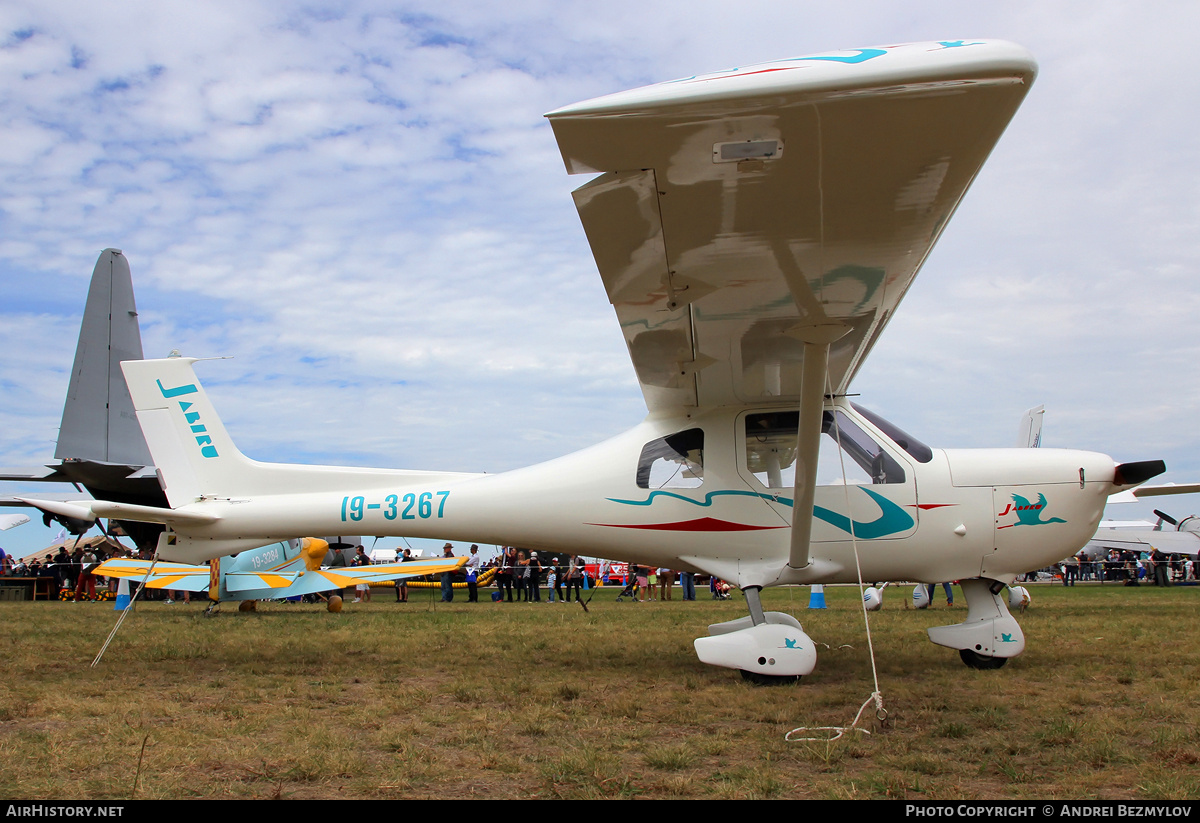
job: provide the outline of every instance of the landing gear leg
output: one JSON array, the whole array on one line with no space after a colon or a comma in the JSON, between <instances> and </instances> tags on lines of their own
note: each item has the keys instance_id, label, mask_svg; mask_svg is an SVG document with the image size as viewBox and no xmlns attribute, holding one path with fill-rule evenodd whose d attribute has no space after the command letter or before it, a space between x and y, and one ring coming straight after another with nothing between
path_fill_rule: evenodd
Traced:
<instances>
[{"instance_id":1,"label":"landing gear leg","mask_svg":"<svg viewBox=\"0 0 1200 823\"><path fill-rule=\"evenodd\" d=\"M767 622L762 607L760 594L762 589L758 587L749 587L743 590L753 625L760 625Z\"/></svg>"},{"instance_id":2,"label":"landing gear leg","mask_svg":"<svg viewBox=\"0 0 1200 823\"><path fill-rule=\"evenodd\" d=\"M932 642L959 650L961 659L969 667L979 669L996 669L1002 667L1009 659L1023 652L1025 645L1023 633L1000 594L1004 584L998 581L984 578L975 578L959 583L967 600L968 611L967 618L961 624L931 628L927 631Z\"/></svg>"}]
</instances>

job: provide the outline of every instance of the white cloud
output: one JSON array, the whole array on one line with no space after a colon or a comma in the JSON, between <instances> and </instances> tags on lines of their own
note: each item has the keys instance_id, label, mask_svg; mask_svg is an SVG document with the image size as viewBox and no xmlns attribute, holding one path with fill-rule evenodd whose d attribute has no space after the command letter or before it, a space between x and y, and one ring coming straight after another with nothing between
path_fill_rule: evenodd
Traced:
<instances>
[{"instance_id":1,"label":"white cloud","mask_svg":"<svg viewBox=\"0 0 1200 823\"><path fill-rule=\"evenodd\" d=\"M934 445L1007 445L1024 407L1047 402L1047 442L1107 450L1128 459L1164 456L1171 465L1200 472L1193 432L1197 245L1197 58L1189 40L1200 10L1172 5L1167 12L1112 2L1009 8L954 3L805 5L695 3L687 9L632 2L471 4L347 2L328 7L235 2L87 4L62 0L6 4L0 15L0 277L5 347L0 447L6 461L50 453L89 271L100 248L122 247L132 263L148 353L234 354L202 372L245 450L266 458L497 470L588 444L636 422L642 410L631 368L567 192L581 181L566 177L543 111L648 82L822 49L948 36L1002 36L1030 46L1043 66L1034 88L855 385L866 401ZM40 299L56 300L50 315L31 306Z\"/></svg>"}]
</instances>

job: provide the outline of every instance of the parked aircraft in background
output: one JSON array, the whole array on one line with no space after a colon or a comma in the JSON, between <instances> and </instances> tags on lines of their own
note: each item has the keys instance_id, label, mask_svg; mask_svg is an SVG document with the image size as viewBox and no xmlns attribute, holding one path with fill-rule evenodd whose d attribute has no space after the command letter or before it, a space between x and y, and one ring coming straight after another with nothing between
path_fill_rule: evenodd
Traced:
<instances>
[{"instance_id":1,"label":"parked aircraft in background","mask_svg":"<svg viewBox=\"0 0 1200 823\"><path fill-rule=\"evenodd\" d=\"M158 480L119 365L122 360L141 359L143 354L129 263L120 250L109 248L100 253L92 275L54 457L57 462L38 468L0 469L0 481L70 483L96 498L147 506L164 506L167 501ZM61 523L71 534L81 535L96 522L88 512L64 502L79 499L78 493L34 493L0 496L0 506L30 506L42 511L47 523L52 519ZM119 525L141 547L155 547L162 525L126 520Z\"/></svg>"},{"instance_id":2,"label":"parked aircraft in background","mask_svg":"<svg viewBox=\"0 0 1200 823\"><path fill-rule=\"evenodd\" d=\"M1084 550L1089 557L1105 557L1110 550L1148 552L1157 549L1166 553L1194 557L1200 554L1200 518L1193 514L1179 520L1159 510L1153 510L1159 521L1155 524L1144 521L1102 521L1093 538L1089 540ZM1164 523L1169 525L1173 528L1164 528Z\"/></svg>"},{"instance_id":3,"label":"parked aircraft in background","mask_svg":"<svg viewBox=\"0 0 1200 823\"><path fill-rule=\"evenodd\" d=\"M738 669L753 680L794 679L815 667L815 646L792 616L762 609L759 593L766 586L871 580L960 581L970 610L964 623L929 629L932 642L956 649L969 666L994 669L1024 650L1024 637L999 592L1019 575L1079 550L1094 533L1109 495L1137 485L1165 470L1161 461L1117 465L1105 454L1053 449L935 450L848 398L849 386L1035 78L1035 62L1023 48L1004 42L948 41L833 52L686 78L567 106L548 115L569 173L600 173L573 195L609 298L615 309L650 413L638 427L605 443L547 463L495 475L269 464L247 459L235 446L186 357L123 364L141 426L165 486L169 507L98 501L85 503L91 514L165 524L160 556L192 563L277 541L297 531L318 535L350 527L365 535L430 537L554 550L567 545L579 553L708 573L736 584L746 595L750 616L715 626L694 644L701 661Z\"/></svg>"},{"instance_id":4,"label":"parked aircraft in background","mask_svg":"<svg viewBox=\"0 0 1200 823\"><path fill-rule=\"evenodd\" d=\"M1041 444L1041 435L1045 409L1043 404L1025 411L1019 426L1017 447L1038 448Z\"/></svg>"},{"instance_id":5,"label":"parked aircraft in background","mask_svg":"<svg viewBox=\"0 0 1200 823\"><path fill-rule=\"evenodd\" d=\"M134 583L146 580L146 587L194 592L207 592L214 606L219 602L271 600L342 589L361 583L383 582L459 570L467 561L466 557L442 558L356 567L321 568L329 549L328 541L316 538L284 541L229 557L213 558L210 566L112 557L96 568L95 575L130 579Z\"/></svg>"}]
</instances>

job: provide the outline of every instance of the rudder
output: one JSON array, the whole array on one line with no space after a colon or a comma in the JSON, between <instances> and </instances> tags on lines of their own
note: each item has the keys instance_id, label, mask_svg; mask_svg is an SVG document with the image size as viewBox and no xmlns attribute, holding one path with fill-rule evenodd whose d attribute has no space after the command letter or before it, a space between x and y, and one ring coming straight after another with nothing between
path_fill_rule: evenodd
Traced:
<instances>
[{"instance_id":1,"label":"rudder","mask_svg":"<svg viewBox=\"0 0 1200 823\"><path fill-rule=\"evenodd\" d=\"M244 456L234 445L192 367L197 358L172 357L165 359L128 361L121 364L137 416L169 503L174 508L194 502L202 496L220 495L226 497L246 491L247 480L257 464Z\"/></svg>"}]
</instances>

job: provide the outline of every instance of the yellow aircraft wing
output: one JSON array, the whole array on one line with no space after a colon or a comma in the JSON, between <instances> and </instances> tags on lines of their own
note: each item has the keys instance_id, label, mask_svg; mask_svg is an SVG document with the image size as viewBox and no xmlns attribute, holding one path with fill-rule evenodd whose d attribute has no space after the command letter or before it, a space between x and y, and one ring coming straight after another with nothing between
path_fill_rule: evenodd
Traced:
<instances>
[{"instance_id":1,"label":"yellow aircraft wing","mask_svg":"<svg viewBox=\"0 0 1200 823\"><path fill-rule=\"evenodd\" d=\"M323 569L321 573L331 578L336 577L348 580L343 586L364 582L384 582L410 577L437 574L448 571L456 571L464 566L467 561L467 557L451 557L358 567L352 567L332 569Z\"/></svg>"},{"instance_id":2,"label":"yellow aircraft wing","mask_svg":"<svg viewBox=\"0 0 1200 823\"><path fill-rule=\"evenodd\" d=\"M155 564L149 561L126 558L113 558L103 562L95 569L94 574L108 577L131 578L139 581L151 574L145 584L147 588L180 590L194 592L203 592L208 590L210 582L210 567L161 561Z\"/></svg>"}]
</instances>

